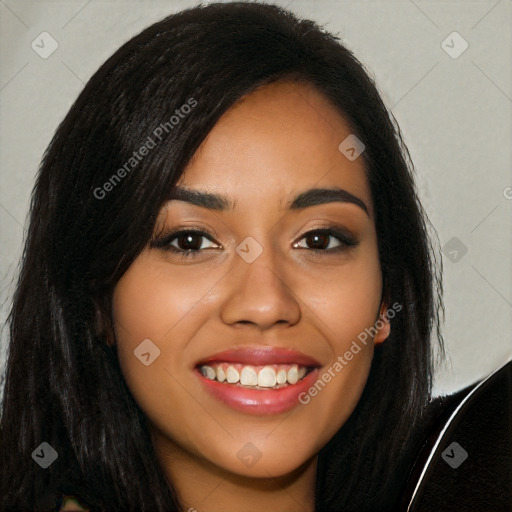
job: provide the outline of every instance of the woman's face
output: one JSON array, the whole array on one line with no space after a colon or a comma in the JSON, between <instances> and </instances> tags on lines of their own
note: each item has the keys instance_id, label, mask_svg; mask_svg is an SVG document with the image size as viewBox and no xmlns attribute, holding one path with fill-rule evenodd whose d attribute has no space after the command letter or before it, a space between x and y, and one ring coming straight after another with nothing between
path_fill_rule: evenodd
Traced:
<instances>
[{"instance_id":1,"label":"woman's face","mask_svg":"<svg viewBox=\"0 0 512 512\"><path fill-rule=\"evenodd\" d=\"M198 194L171 199L162 209L154 229L155 243L146 247L118 283L113 296L113 314L121 368L131 392L147 418L160 453L170 461L187 460L210 464L229 472L257 477L284 475L311 460L351 415L362 393L370 368L374 344L385 340L390 324L382 321L375 337L359 336L375 324L383 310L380 303L382 288L373 209L362 157L348 159L338 147L351 133L349 126L328 101L310 85L281 81L258 89L228 111L214 127L182 175L178 186ZM166 236L177 229L186 233Z\"/></svg>"}]
</instances>

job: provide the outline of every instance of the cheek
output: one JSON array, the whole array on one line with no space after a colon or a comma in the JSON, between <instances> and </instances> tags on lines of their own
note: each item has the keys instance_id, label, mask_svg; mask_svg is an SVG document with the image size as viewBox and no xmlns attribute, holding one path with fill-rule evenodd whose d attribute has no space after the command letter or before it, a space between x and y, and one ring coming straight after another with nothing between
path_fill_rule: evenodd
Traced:
<instances>
[{"instance_id":1,"label":"cheek","mask_svg":"<svg viewBox=\"0 0 512 512\"><path fill-rule=\"evenodd\" d=\"M322 326L322 330L329 345L330 363L322 368L314 387L303 398L302 402L308 410L307 415L319 423L326 425L325 436L332 436L348 418L356 406L364 389L370 369L373 356L373 328L377 319L381 300L382 286L380 267L377 257L376 248L364 253L349 265L341 266L330 274L325 273L315 289L322 293L310 294L309 307L313 315L320 320L317 325Z\"/></svg>"},{"instance_id":2,"label":"cheek","mask_svg":"<svg viewBox=\"0 0 512 512\"><path fill-rule=\"evenodd\" d=\"M161 345L164 350L172 339L172 351L180 350L180 345L185 345L190 336L202 323L203 304L215 283L216 276L213 272L195 266L193 271L170 271L170 263L164 259L151 258L144 252L134 262L115 287L112 303L113 317L118 345L118 350L123 353L132 352L144 339L150 339Z\"/></svg>"},{"instance_id":3,"label":"cheek","mask_svg":"<svg viewBox=\"0 0 512 512\"><path fill-rule=\"evenodd\" d=\"M381 301L382 287L381 271L375 246L360 251L360 255L345 265L341 265L322 274L315 284L314 291L309 297L309 306L314 314L320 319L325 326L325 336L334 352L338 355L343 353L364 329L374 325L377 318ZM308 284L303 283L304 290L308 290Z\"/></svg>"},{"instance_id":4,"label":"cheek","mask_svg":"<svg viewBox=\"0 0 512 512\"><path fill-rule=\"evenodd\" d=\"M180 353L187 340L179 334L188 322L182 321L193 309L198 300L197 293L194 293L175 277L171 283L165 276L159 264L153 264L142 254L131 266L115 287L112 302L112 311L115 330L118 356L122 372L131 391L139 404L146 404L154 399L161 401L164 388L161 384L169 380L169 375L165 373L165 368L172 368L169 359L172 354ZM163 342L164 339L172 339L172 345Z\"/></svg>"},{"instance_id":5,"label":"cheek","mask_svg":"<svg viewBox=\"0 0 512 512\"><path fill-rule=\"evenodd\" d=\"M200 322L201 306L199 302L203 294L201 285L191 290L190 281L176 273L164 272L166 263L151 261L142 254L132 265L118 283L114 291L112 303L113 320L115 328L118 358L123 376L135 400L151 423L179 437L185 437L192 428L184 419L192 416L190 396L179 383L178 373L185 371L187 364L182 358L191 335L191 329ZM149 357L141 355L149 353Z\"/></svg>"},{"instance_id":6,"label":"cheek","mask_svg":"<svg viewBox=\"0 0 512 512\"><path fill-rule=\"evenodd\" d=\"M151 263L143 254L132 265L119 282L114 291L112 307L114 320L118 328L121 341L128 335L132 338L139 339L152 338L159 339L175 325L177 321L189 312L200 297L200 293L197 289L186 286L186 282L181 282L179 275L174 275L171 282L168 273L163 272L164 268L160 265Z\"/></svg>"}]
</instances>

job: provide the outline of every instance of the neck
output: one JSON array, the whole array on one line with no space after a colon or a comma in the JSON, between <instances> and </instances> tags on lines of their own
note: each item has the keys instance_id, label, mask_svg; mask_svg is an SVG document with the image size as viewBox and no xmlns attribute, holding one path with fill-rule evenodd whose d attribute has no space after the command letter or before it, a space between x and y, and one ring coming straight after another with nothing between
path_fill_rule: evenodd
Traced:
<instances>
[{"instance_id":1,"label":"neck","mask_svg":"<svg viewBox=\"0 0 512 512\"><path fill-rule=\"evenodd\" d=\"M314 503L317 457L312 458L292 472L284 475L255 478L230 472L175 446L170 448L167 440L154 436L155 449L161 466L176 492L185 512L260 512L268 510L278 510L282 512L314 512Z\"/></svg>"}]
</instances>

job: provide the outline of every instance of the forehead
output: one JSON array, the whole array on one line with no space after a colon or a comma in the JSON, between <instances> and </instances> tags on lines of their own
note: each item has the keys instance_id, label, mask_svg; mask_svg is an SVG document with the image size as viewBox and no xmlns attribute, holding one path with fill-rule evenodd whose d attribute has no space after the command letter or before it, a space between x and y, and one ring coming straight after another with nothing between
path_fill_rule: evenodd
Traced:
<instances>
[{"instance_id":1,"label":"forehead","mask_svg":"<svg viewBox=\"0 0 512 512\"><path fill-rule=\"evenodd\" d=\"M371 211L371 200L368 188L363 157L351 161L339 150L339 146L352 132L350 125L329 100L313 86L307 83L287 81L281 81L263 86L240 100L223 115L205 139L180 178L179 185L232 197L235 209L242 205L248 208L264 198L266 205L282 210L295 193L312 188L340 187L363 199Z\"/></svg>"}]
</instances>

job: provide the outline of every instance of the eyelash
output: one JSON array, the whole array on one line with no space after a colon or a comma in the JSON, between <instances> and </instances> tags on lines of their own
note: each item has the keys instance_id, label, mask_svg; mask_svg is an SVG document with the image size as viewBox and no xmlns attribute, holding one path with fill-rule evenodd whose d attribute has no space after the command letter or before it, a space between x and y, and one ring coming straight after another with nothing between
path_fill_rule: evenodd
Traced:
<instances>
[{"instance_id":1,"label":"eyelash","mask_svg":"<svg viewBox=\"0 0 512 512\"><path fill-rule=\"evenodd\" d=\"M170 245L172 241L182 235L190 234L207 238L211 241L215 243L211 234L201 229L190 228L188 229L181 229L170 232L151 242L151 246L155 248L159 248L179 255L183 258L192 258L196 257L201 253L209 249L187 250L183 250ZM313 234L324 234L335 238L342 243L338 246L330 249L313 249L302 247L300 249L307 249L317 254L323 253L325 255L335 255L347 249L358 245L358 241L353 237L343 230L332 227L328 228L319 228L311 230L303 234L299 240L299 242Z\"/></svg>"}]
</instances>

